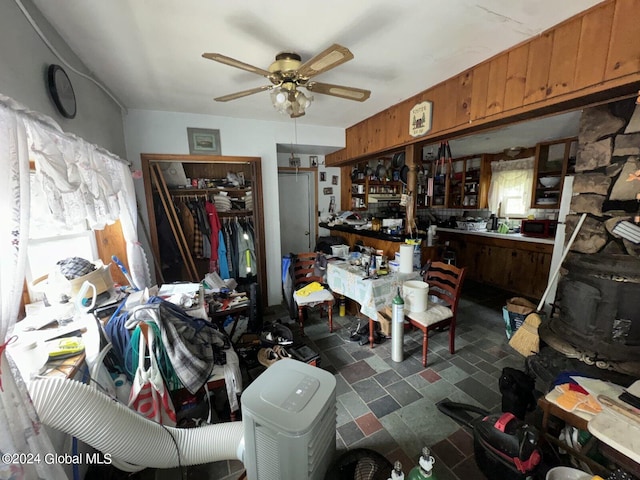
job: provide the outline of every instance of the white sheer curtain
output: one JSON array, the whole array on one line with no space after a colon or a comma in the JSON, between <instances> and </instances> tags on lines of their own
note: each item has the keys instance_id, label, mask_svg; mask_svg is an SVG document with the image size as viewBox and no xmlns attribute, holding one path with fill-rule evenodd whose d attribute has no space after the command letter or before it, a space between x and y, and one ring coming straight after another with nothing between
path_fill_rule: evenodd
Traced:
<instances>
[{"instance_id":1,"label":"white sheer curtain","mask_svg":"<svg viewBox=\"0 0 640 480\"><path fill-rule=\"evenodd\" d=\"M0 432L0 453L28 453L39 454L41 459L48 453L55 452L45 431L40 424L28 394L26 386L13 362L6 356L5 347L8 333L17 320L24 278L29 224L28 220L30 199L28 142L25 124L21 114L10 108L0 98L0 159L5 170L0 177L0 210L2 217L0 224L0 317ZM31 465L23 465L0 462L0 478L23 479L49 478L54 479L66 478L61 465L47 465L44 461Z\"/></svg>"},{"instance_id":2,"label":"white sheer curtain","mask_svg":"<svg viewBox=\"0 0 640 480\"><path fill-rule=\"evenodd\" d=\"M0 453L29 453L44 455L55 451L46 433L40 424L21 375L5 351L7 336L17 321L25 273L27 244L29 236L30 185L29 180L29 159L35 160L37 171L47 194L48 205L55 217L68 223L86 220L96 230L120 218L127 246L129 268L137 287L142 288L150 284L149 270L144 252L137 239L137 211L133 181L128 166L113 155L70 134L65 134L52 119L30 111L10 98L0 95L0 159L5 170L0 177L0 252L0 371ZM47 465L42 461L31 466L0 463L0 478L25 479L55 479L66 478L60 465Z\"/></svg>"},{"instance_id":3,"label":"white sheer curtain","mask_svg":"<svg viewBox=\"0 0 640 480\"><path fill-rule=\"evenodd\" d=\"M525 215L529 208L531 199L533 180L534 157L507 161L492 162L491 167L492 173L490 187L488 197L488 205L490 210L500 216L517 215Z\"/></svg>"}]
</instances>

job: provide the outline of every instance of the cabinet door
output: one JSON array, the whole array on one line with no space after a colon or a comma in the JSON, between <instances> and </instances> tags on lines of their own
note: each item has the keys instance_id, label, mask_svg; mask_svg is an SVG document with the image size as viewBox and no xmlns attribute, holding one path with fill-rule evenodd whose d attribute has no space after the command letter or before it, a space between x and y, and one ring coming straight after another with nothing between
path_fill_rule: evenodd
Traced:
<instances>
[{"instance_id":1,"label":"cabinet door","mask_svg":"<svg viewBox=\"0 0 640 480\"><path fill-rule=\"evenodd\" d=\"M465 160L465 170L463 190L463 207L468 208L480 208L481 173L482 157L473 157Z\"/></svg>"},{"instance_id":2,"label":"cabinet door","mask_svg":"<svg viewBox=\"0 0 640 480\"><path fill-rule=\"evenodd\" d=\"M462 208L464 199L464 190L465 168L465 160L452 161L450 165L449 191L448 202L447 204L449 208Z\"/></svg>"},{"instance_id":3,"label":"cabinet door","mask_svg":"<svg viewBox=\"0 0 640 480\"><path fill-rule=\"evenodd\" d=\"M575 153L577 146L577 142L575 138L549 142L541 143L536 146L536 159L534 173L534 182L532 190L532 195L531 208L558 208L560 201L564 177L570 168L572 170L575 165Z\"/></svg>"}]
</instances>

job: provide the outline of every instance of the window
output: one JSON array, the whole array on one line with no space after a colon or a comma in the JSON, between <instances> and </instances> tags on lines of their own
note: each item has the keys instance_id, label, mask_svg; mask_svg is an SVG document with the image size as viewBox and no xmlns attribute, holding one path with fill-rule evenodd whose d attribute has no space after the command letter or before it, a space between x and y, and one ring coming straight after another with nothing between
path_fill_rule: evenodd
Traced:
<instances>
[{"instance_id":1,"label":"window","mask_svg":"<svg viewBox=\"0 0 640 480\"><path fill-rule=\"evenodd\" d=\"M534 160L533 157L528 159L492 162L492 174L488 202L490 210L499 216L506 216L525 217L530 207L533 176L533 164Z\"/></svg>"},{"instance_id":2,"label":"window","mask_svg":"<svg viewBox=\"0 0 640 480\"><path fill-rule=\"evenodd\" d=\"M76 256L88 259L97 258L97 250L94 232L88 226L85 219L75 225L70 227L60 222L55 221L49 211L45 194L40 183L36 179L35 171L30 175L31 195L31 202L29 236L29 242L27 252L27 261L26 278L30 297L33 302L42 299L43 295L37 286L33 287L32 282L36 281L53 270L57 261L66 258Z\"/></svg>"}]
</instances>

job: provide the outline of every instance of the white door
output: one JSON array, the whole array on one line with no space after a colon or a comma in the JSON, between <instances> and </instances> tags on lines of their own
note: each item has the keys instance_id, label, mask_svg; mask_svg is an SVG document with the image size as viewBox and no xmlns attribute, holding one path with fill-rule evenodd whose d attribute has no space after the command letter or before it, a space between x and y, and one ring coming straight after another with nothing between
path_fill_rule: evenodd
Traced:
<instances>
[{"instance_id":1,"label":"white door","mask_svg":"<svg viewBox=\"0 0 640 480\"><path fill-rule=\"evenodd\" d=\"M296 253L312 251L315 247L316 236L315 213L315 176L313 172L279 172L279 201L281 248L281 255L285 256L291 253Z\"/></svg>"}]
</instances>

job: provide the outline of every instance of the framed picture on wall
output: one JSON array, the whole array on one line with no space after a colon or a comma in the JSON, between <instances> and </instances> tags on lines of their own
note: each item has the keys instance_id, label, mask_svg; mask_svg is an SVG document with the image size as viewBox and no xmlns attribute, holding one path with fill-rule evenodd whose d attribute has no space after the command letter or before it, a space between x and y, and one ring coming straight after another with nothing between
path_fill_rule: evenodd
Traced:
<instances>
[{"instance_id":1,"label":"framed picture on wall","mask_svg":"<svg viewBox=\"0 0 640 480\"><path fill-rule=\"evenodd\" d=\"M220 135L219 130L207 129L191 128L187 127L189 149L190 155L221 155Z\"/></svg>"},{"instance_id":2,"label":"framed picture on wall","mask_svg":"<svg viewBox=\"0 0 640 480\"><path fill-rule=\"evenodd\" d=\"M326 172L320 172L320 182L325 182L326 180Z\"/></svg>"},{"instance_id":3,"label":"framed picture on wall","mask_svg":"<svg viewBox=\"0 0 640 480\"><path fill-rule=\"evenodd\" d=\"M333 193L333 188L331 187L326 187L322 189L324 190L323 191L324 195L332 195Z\"/></svg>"},{"instance_id":4,"label":"framed picture on wall","mask_svg":"<svg viewBox=\"0 0 640 480\"><path fill-rule=\"evenodd\" d=\"M338 185L338 177L337 175L333 175L332 178L332 182L330 182L334 185Z\"/></svg>"}]
</instances>

